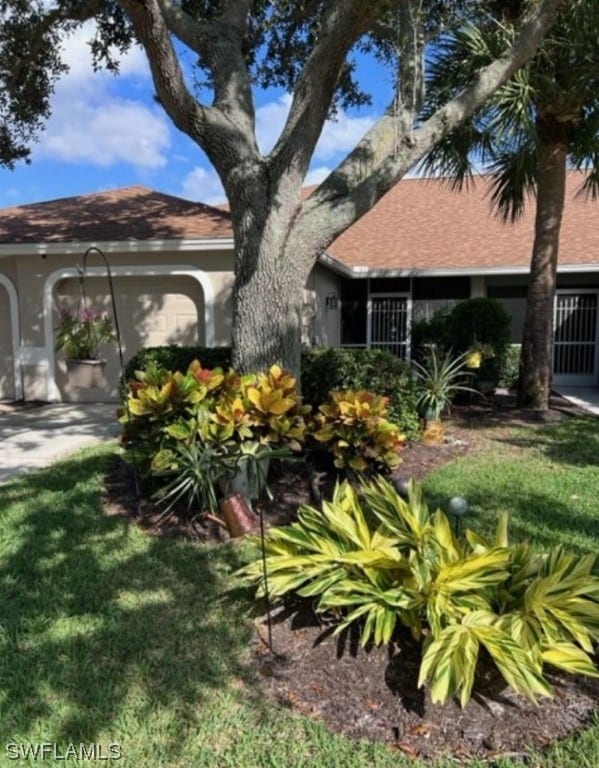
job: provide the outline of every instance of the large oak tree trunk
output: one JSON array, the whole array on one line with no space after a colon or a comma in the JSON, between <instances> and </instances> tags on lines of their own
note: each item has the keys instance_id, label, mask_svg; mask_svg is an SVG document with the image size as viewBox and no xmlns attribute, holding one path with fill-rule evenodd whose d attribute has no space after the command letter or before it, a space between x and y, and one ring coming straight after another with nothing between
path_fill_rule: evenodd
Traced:
<instances>
[{"instance_id":1,"label":"large oak tree trunk","mask_svg":"<svg viewBox=\"0 0 599 768\"><path fill-rule=\"evenodd\" d=\"M518 401L518 406L542 410L548 410L553 368L553 320L560 231L564 204L567 163L567 146L566 125L550 116L538 118L537 126L539 139L538 156L537 201L535 224L535 234L531 264L522 347Z\"/></svg>"},{"instance_id":2,"label":"large oak tree trunk","mask_svg":"<svg viewBox=\"0 0 599 768\"><path fill-rule=\"evenodd\" d=\"M303 290L316 255L309 259L303 248L293 243L293 221L300 202L300 179L293 185L289 185L286 195L279 189L274 195L267 184L257 181L249 193L252 197L252 207L246 206L242 216L236 217L232 209L236 248L235 282L233 292L232 348L232 365L241 372L254 372L267 370L275 362L299 378L303 303Z\"/></svg>"},{"instance_id":3,"label":"large oak tree trunk","mask_svg":"<svg viewBox=\"0 0 599 768\"><path fill-rule=\"evenodd\" d=\"M264 244L256 244L256 254L262 252L259 258L252 258L256 266L252 269L245 269L237 274L235 282L232 333L232 361L235 368L242 372L254 372L266 370L275 362L298 376L300 368L302 304L305 279L285 258L264 250Z\"/></svg>"}]
</instances>

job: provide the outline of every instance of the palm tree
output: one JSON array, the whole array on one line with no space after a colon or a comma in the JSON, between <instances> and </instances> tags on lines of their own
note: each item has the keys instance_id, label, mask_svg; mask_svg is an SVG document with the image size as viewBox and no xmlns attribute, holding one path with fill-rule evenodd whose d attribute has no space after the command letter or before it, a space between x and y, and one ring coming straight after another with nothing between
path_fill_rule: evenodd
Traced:
<instances>
[{"instance_id":1,"label":"palm tree","mask_svg":"<svg viewBox=\"0 0 599 768\"><path fill-rule=\"evenodd\" d=\"M573 5L548 35L531 63L516 74L469 124L445 138L427 157L426 168L450 177L458 190L471 173L475 158L483 163L493 176L491 201L498 214L506 221L518 219L532 196L536 196L535 236L532 253L523 337L518 400L519 406L544 410L548 408L552 374L553 338L553 310L555 298L560 229L565 196L566 173L569 166L587 171L580 193L596 199L599 194L599 4L595 0L581 0ZM479 63L504 47L510 38L509 19L490 14L482 25L468 25L446 40L438 55L432 72L427 110L445 93L458 91L471 74L467 52ZM492 8L506 3L490 3Z\"/></svg>"}]
</instances>

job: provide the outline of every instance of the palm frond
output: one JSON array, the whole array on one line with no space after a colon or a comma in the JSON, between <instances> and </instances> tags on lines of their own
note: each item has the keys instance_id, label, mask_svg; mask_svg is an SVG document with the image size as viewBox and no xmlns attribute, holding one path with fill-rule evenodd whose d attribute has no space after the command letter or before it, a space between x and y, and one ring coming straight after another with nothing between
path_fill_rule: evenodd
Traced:
<instances>
[{"instance_id":1,"label":"palm frond","mask_svg":"<svg viewBox=\"0 0 599 768\"><path fill-rule=\"evenodd\" d=\"M532 140L521 146L519 151L506 151L496 155L491 167L492 180L490 190L491 203L504 221L516 221L523 213L527 200L528 195L535 192L537 179L537 150L536 143Z\"/></svg>"}]
</instances>

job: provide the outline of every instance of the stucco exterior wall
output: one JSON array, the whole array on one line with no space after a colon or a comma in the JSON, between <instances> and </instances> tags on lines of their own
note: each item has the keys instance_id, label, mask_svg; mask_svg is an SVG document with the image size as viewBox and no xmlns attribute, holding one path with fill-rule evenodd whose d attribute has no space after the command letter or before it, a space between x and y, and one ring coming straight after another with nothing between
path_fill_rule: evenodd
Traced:
<instances>
[{"instance_id":1,"label":"stucco exterior wall","mask_svg":"<svg viewBox=\"0 0 599 768\"><path fill-rule=\"evenodd\" d=\"M125 361L142 346L160 343L187 343L204 344L209 336L211 344L229 344L230 336L233 256L230 250L165 251L153 250L134 252L107 250L106 255L113 273L117 308L122 334ZM53 352L57 305L66 300L71 308L79 307L80 288L76 270L82 268L84 248L70 246L67 253L20 253L17 258L0 259L0 274L11 274L19 296L20 338L18 354L21 363L19 373L26 399L54 399L74 401L102 401L116 399L120 369L116 344L107 345L104 350L107 361L105 387L93 390L80 390L70 387L62 354ZM91 252L87 260L86 292L94 309L112 313L105 264L97 253ZM10 352L0 340L0 397L15 397L9 386ZM202 285L192 274L201 270L209 295L209 310ZM6 322L6 303L0 286L0 322ZM169 270L190 271L190 274L170 275ZM206 318L212 317L210 329L206 329ZM45 317L49 305L52 319ZM54 375L56 388L51 384Z\"/></svg>"},{"instance_id":2,"label":"stucco exterior wall","mask_svg":"<svg viewBox=\"0 0 599 768\"><path fill-rule=\"evenodd\" d=\"M335 274L318 263L312 270L307 283L307 290L310 296L311 304L310 321L306 333L305 341L313 346L339 346L341 339L340 316L341 318L340 303L341 290L340 285L340 278ZM337 308L327 307L327 297L337 297Z\"/></svg>"}]
</instances>

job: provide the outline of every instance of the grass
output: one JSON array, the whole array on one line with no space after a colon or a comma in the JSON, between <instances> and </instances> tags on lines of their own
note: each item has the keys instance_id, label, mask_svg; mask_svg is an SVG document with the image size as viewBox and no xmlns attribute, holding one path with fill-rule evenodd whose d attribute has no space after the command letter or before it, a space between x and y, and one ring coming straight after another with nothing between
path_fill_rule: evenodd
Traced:
<instances>
[{"instance_id":1,"label":"grass","mask_svg":"<svg viewBox=\"0 0 599 768\"><path fill-rule=\"evenodd\" d=\"M498 513L505 510L510 514L512 535L515 540L529 539L545 547L560 543L574 550L598 551L599 541L599 420L592 418L572 418L555 425L524 428L499 433L480 455L465 457L444 467L430 477L425 485L427 492L442 506L452 495L463 495L471 507L465 524L488 533L494 528Z\"/></svg>"},{"instance_id":2,"label":"grass","mask_svg":"<svg viewBox=\"0 0 599 768\"><path fill-rule=\"evenodd\" d=\"M245 551L237 544L214 548L147 536L122 519L103 515L101 491L113 448L107 447L82 453L47 470L22 477L0 488L0 766L13 766L15 745L56 743L59 757L72 745L99 743L106 755L110 744L118 744L121 759L112 763L119 766L241 768L399 768L420 765L380 745L351 742L327 731L317 722L293 714L258 698L249 651L252 603L249 594L239 590L232 574L243 561ZM561 541L580 549L599 549L599 438L596 420L571 420L557 426L501 434L479 457L463 459L437 472L426 485L429 492L441 500L459 492L469 498L473 511L469 519L490 528L498 508L510 510L514 537L527 536L544 545ZM555 746L554 750L527 763L542 768L599 766L599 722L578 737ZM64 766L67 761L46 756L44 766ZM499 759L497 768L511 768L519 763ZM452 760L438 760L434 768L454 766ZM483 763L471 761L468 768L482 768Z\"/></svg>"}]
</instances>

